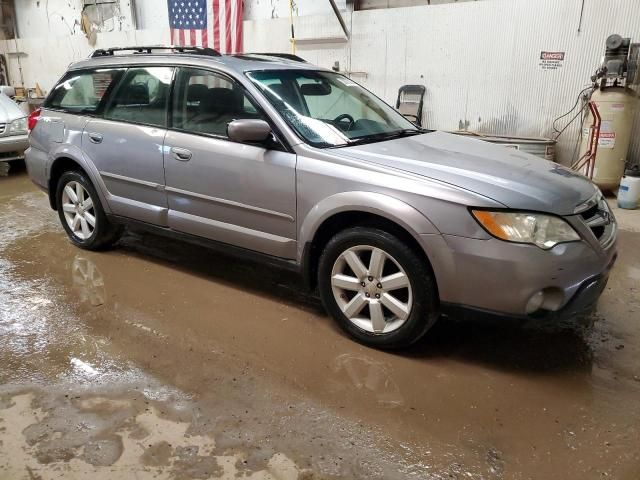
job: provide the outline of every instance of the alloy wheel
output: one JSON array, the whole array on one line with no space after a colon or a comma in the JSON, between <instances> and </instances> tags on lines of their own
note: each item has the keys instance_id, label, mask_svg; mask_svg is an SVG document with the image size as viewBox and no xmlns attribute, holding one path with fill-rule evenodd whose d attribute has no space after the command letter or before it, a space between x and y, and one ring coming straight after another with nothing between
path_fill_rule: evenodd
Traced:
<instances>
[{"instance_id":1,"label":"alloy wheel","mask_svg":"<svg viewBox=\"0 0 640 480\"><path fill-rule=\"evenodd\" d=\"M334 298L345 317L360 328L368 332L378 334L386 334L398 329L406 322L411 313L413 298L411 283L405 270L391 255L380 248L366 245L359 245L350 248L341 253L335 261L331 275L331 284Z\"/></svg>"},{"instance_id":2,"label":"alloy wheel","mask_svg":"<svg viewBox=\"0 0 640 480\"><path fill-rule=\"evenodd\" d=\"M87 190L78 181L71 181L65 185L62 194L62 207L65 219L69 228L74 236L81 240L86 240L90 238L96 227L96 215L93 200Z\"/></svg>"}]
</instances>

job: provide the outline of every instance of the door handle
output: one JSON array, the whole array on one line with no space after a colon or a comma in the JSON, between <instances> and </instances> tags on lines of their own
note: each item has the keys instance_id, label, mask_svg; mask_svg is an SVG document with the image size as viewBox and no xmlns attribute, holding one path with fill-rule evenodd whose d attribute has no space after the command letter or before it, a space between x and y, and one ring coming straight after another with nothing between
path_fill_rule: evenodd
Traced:
<instances>
[{"instance_id":1,"label":"door handle","mask_svg":"<svg viewBox=\"0 0 640 480\"><path fill-rule=\"evenodd\" d=\"M101 134L93 132L89 132L91 133L88 133L89 139L92 143L97 144L101 143L103 139L103 137Z\"/></svg>"},{"instance_id":2,"label":"door handle","mask_svg":"<svg viewBox=\"0 0 640 480\"><path fill-rule=\"evenodd\" d=\"M192 152L184 148L172 147L170 151L175 159L181 161L188 161L190 160L192 156Z\"/></svg>"}]
</instances>

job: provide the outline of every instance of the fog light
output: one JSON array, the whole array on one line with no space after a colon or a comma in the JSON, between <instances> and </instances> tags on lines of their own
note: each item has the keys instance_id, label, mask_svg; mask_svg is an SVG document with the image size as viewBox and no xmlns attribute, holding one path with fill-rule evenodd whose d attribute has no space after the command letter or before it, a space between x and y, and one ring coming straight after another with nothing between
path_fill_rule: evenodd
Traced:
<instances>
[{"instance_id":1,"label":"fog light","mask_svg":"<svg viewBox=\"0 0 640 480\"><path fill-rule=\"evenodd\" d=\"M526 314L530 314L535 312L541 307L544 302L545 295L544 295L543 291L539 291L532 296L529 300L526 306Z\"/></svg>"}]
</instances>

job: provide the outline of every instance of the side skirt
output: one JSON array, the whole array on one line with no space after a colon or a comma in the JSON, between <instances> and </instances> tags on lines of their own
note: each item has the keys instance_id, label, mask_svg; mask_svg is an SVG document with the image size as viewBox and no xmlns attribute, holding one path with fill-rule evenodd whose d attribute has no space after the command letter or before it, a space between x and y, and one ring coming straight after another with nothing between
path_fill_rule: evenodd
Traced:
<instances>
[{"instance_id":1,"label":"side skirt","mask_svg":"<svg viewBox=\"0 0 640 480\"><path fill-rule=\"evenodd\" d=\"M130 228L144 231L161 236L201 246L223 254L241 258L256 263L265 264L277 268L297 273L302 275L303 269L301 265L294 260L285 259L262 253L225 243L190 234L132 219L115 215L107 215L109 221Z\"/></svg>"}]
</instances>

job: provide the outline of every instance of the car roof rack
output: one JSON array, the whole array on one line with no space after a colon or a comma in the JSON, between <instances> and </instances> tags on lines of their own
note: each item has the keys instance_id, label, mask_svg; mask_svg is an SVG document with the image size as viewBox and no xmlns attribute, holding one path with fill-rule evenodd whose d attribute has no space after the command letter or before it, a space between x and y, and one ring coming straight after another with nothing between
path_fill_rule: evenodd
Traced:
<instances>
[{"instance_id":1,"label":"car roof rack","mask_svg":"<svg viewBox=\"0 0 640 480\"><path fill-rule=\"evenodd\" d=\"M301 57L294 54L282 53L268 53L253 52L241 54L241 56L266 56L280 58L289 60L299 62L307 63L307 61Z\"/></svg>"},{"instance_id":2,"label":"car roof rack","mask_svg":"<svg viewBox=\"0 0 640 480\"><path fill-rule=\"evenodd\" d=\"M155 50L169 50L173 52L194 54L199 55L217 57L222 56L216 49L191 46L134 46L132 47L116 47L105 49L96 49L90 56L90 58L94 58L108 56L113 56L115 52L126 51L130 51L134 54L151 54Z\"/></svg>"}]
</instances>

